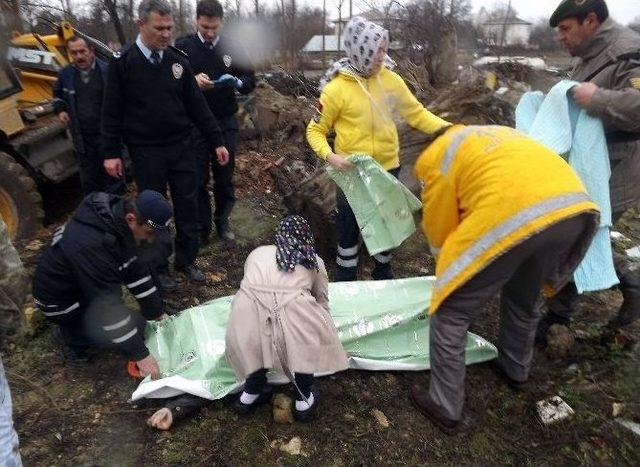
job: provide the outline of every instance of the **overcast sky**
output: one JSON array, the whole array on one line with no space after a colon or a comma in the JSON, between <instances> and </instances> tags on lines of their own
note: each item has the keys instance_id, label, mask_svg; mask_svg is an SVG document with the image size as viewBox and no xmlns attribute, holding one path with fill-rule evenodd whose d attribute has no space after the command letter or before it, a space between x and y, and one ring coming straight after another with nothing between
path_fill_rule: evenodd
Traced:
<instances>
[{"instance_id":1,"label":"overcast sky","mask_svg":"<svg viewBox=\"0 0 640 467\"><path fill-rule=\"evenodd\" d=\"M560 2L560 0L512 0L512 6L522 19L529 20L534 22L540 18L544 18L548 19L554 10ZM640 16L640 0L608 0L608 4L612 17L616 20L625 24ZM483 6L491 10L497 5L507 5L508 0L471 0L475 13ZM387 3L388 0L353 0L353 5L354 13L369 9L367 5ZM336 6L340 0L326 0L327 8L337 13ZM303 0L303 3L311 6L322 7L323 0ZM349 0L343 0L343 16L348 16L348 8ZM397 2L401 4L408 0L398 0ZM271 4L275 0L265 0ZM244 3L252 3L248 0L243 0Z\"/></svg>"},{"instance_id":2,"label":"overcast sky","mask_svg":"<svg viewBox=\"0 0 640 467\"><path fill-rule=\"evenodd\" d=\"M512 6L522 19L531 20L536 20L542 17L547 18L551 15L560 2L559 0L512 0ZM617 21L625 23L629 23L635 18L640 17L640 0L609 0L607 4L610 10L611 16ZM476 11L483 6L491 10L497 4L502 4L507 5L508 1L484 0L472 0Z\"/></svg>"}]
</instances>

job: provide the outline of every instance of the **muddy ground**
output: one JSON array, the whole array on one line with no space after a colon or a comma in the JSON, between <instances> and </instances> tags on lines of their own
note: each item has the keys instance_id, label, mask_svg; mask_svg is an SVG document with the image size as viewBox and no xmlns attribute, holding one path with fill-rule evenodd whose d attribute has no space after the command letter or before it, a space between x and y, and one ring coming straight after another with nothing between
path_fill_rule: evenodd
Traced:
<instances>
[{"instance_id":1,"label":"muddy ground","mask_svg":"<svg viewBox=\"0 0 640 467\"><path fill-rule=\"evenodd\" d=\"M466 380L468 430L451 438L440 432L411 407L406 390L413 382L428 383L429 373L379 373L350 371L316 381L322 399L318 419L310 424L277 425L273 422L270 407L261 407L254 415L241 419L231 411L228 400L214 402L196 417L162 433L146 427L145 420L154 410L154 406L127 402L137 383L127 375L123 358L110 352L98 356L91 368L79 369L65 366L52 341L50 325L42 324L36 332L12 342L3 357L14 398L14 415L25 465L246 465L267 464L300 465L443 464L583 464L640 465L640 439L614 421L612 403L624 404L620 417L640 423L640 349L624 342L601 342L601 327L614 314L622 299L616 290L588 296L581 305L572 328L576 341L568 356L557 360L538 348L530 382L524 393L515 393L496 378L486 364L469 366ZM272 228L285 211L267 173L254 170L252 176L241 179L239 201L231 219L239 240L231 247L216 241L202 250L197 263L209 273L206 285L194 286L182 281L178 290L168 296L169 308L180 309L216 297L232 294L240 283L244 258L255 247L269 241ZM397 277L432 274L434 263L419 232L398 249L393 261ZM574 419L546 429L536 418L535 401L559 393L576 412ZM26 266L32 271L39 251L65 216L65 209L58 209L54 222L30 243L19 247ZM499 322L495 303L480 311L472 331L496 342ZM626 218L621 229L635 245L640 243L640 219L637 211ZM278 448L295 436L302 440L302 454L294 457ZM78 201L73 183L62 193L69 207ZM385 429L371 413L375 408L385 413L390 425ZM239 157L249 169L254 163L250 152ZM366 260L360 277L368 277L370 265ZM628 334L638 336L638 326Z\"/></svg>"}]
</instances>

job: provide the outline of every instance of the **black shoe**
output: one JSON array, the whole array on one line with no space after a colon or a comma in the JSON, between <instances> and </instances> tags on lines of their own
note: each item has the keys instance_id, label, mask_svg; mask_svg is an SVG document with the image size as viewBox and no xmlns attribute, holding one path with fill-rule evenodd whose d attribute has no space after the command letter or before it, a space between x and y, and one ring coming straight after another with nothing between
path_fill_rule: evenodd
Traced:
<instances>
[{"instance_id":1,"label":"black shoe","mask_svg":"<svg viewBox=\"0 0 640 467\"><path fill-rule=\"evenodd\" d=\"M443 415L431 400L429 396L428 390L419 385L415 384L410 389L410 398L415 407L427 418L437 426L442 431L448 435L454 435L460 431L461 422L456 420L452 420Z\"/></svg>"},{"instance_id":2,"label":"black shoe","mask_svg":"<svg viewBox=\"0 0 640 467\"><path fill-rule=\"evenodd\" d=\"M371 276L373 280L389 280L394 279L394 274L392 269L391 266L387 266L389 267L382 268L378 271L375 267L374 269Z\"/></svg>"},{"instance_id":3,"label":"black shoe","mask_svg":"<svg viewBox=\"0 0 640 467\"><path fill-rule=\"evenodd\" d=\"M210 235L210 233L201 233L199 237L199 245L200 247L204 247L208 246L211 242Z\"/></svg>"},{"instance_id":4,"label":"black shoe","mask_svg":"<svg viewBox=\"0 0 640 467\"><path fill-rule=\"evenodd\" d=\"M218 237L222 240L231 242L235 240L235 235L228 226L221 229L217 230Z\"/></svg>"},{"instance_id":5,"label":"black shoe","mask_svg":"<svg viewBox=\"0 0 640 467\"><path fill-rule=\"evenodd\" d=\"M158 273L157 276L158 281L160 285L163 290L172 290L176 288L177 284L173 278L167 272L163 273Z\"/></svg>"},{"instance_id":6,"label":"black shoe","mask_svg":"<svg viewBox=\"0 0 640 467\"><path fill-rule=\"evenodd\" d=\"M640 279L635 272L628 272L620 278L620 283L619 287L623 295L623 303L619 311L617 316L610 321L609 326L613 328L617 328L629 325L640 318Z\"/></svg>"},{"instance_id":7,"label":"black shoe","mask_svg":"<svg viewBox=\"0 0 640 467\"><path fill-rule=\"evenodd\" d=\"M74 347L68 344L65 340L59 327L57 327L53 332L52 336L55 343L57 344L64 361L66 365L78 368L87 367L90 363L91 357L85 348Z\"/></svg>"},{"instance_id":8,"label":"black shoe","mask_svg":"<svg viewBox=\"0 0 640 467\"><path fill-rule=\"evenodd\" d=\"M490 367L497 376L503 381L512 389L515 391L521 392L526 389L526 382L518 381L510 377L503 368L498 362L497 360L492 360L490 363Z\"/></svg>"},{"instance_id":9,"label":"black shoe","mask_svg":"<svg viewBox=\"0 0 640 467\"><path fill-rule=\"evenodd\" d=\"M196 282L205 282L206 280L204 273L198 267L193 264L187 266L176 269L185 274L191 281Z\"/></svg>"},{"instance_id":10,"label":"black shoe","mask_svg":"<svg viewBox=\"0 0 640 467\"><path fill-rule=\"evenodd\" d=\"M240 396L242 392L234 402L232 406L234 411L240 415L246 415L254 411L258 406L266 404L271 402L273 391L272 387L268 385L263 388L262 392L254 402L250 404L246 404L240 401Z\"/></svg>"},{"instance_id":11,"label":"black shoe","mask_svg":"<svg viewBox=\"0 0 640 467\"><path fill-rule=\"evenodd\" d=\"M293 406L293 416L296 421L305 423L310 421L315 418L316 413L319 401L318 393L314 390L310 392L313 393L314 401L310 408L306 410L301 411L297 409L295 405L295 400Z\"/></svg>"}]
</instances>

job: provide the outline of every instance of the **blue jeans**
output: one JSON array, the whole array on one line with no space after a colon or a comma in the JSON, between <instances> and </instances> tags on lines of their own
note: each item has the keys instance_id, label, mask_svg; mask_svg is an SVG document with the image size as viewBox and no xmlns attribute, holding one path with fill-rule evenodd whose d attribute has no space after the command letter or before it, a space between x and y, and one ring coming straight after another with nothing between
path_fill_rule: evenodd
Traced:
<instances>
[{"instance_id":1,"label":"blue jeans","mask_svg":"<svg viewBox=\"0 0 640 467\"><path fill-rule=\"evenodd\" d=\"M12 405L10 392L1 358L0 360L0 464L4 467L21 467L22 463L18 447L18 437L13 427L12 412Z\"/></svg>"}]
</instances>

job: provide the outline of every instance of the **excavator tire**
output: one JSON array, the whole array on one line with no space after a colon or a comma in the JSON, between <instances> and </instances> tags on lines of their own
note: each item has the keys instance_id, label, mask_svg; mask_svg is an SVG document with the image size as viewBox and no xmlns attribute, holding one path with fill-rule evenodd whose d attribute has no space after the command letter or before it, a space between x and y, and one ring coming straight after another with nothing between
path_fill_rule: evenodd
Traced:
<instances>
[{"instance_id":1,"label":"excavator tire","mask_svg":"<svg viewBox=\"0 0 640 467\"><path fill-rule=\"evenodd\" d=\"M0 152L0 215L7 226L10 236L14 240L26 239L33 235L43 225L44 213L42 205L42 199L35 182L26 169L16 162L14 158L4 152Z\"/></svg>"}]
</instances>

